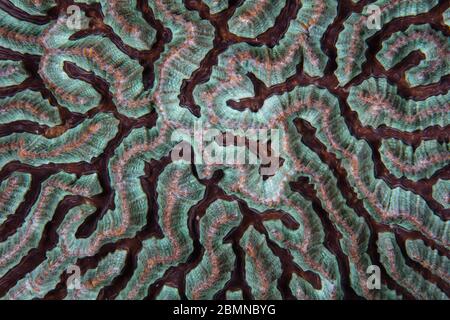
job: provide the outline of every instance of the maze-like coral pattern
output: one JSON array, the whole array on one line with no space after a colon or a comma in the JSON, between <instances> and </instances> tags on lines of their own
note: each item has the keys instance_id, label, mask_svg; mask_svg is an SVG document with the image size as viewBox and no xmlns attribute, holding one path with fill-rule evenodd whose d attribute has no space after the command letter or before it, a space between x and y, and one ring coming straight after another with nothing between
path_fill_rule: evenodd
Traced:
<instances>
[{"instance_id":1,"label":"maze-like coral pattern","mask_svg":"<svg viewBox=\"0 0 450 320\"><path fill-rule=\"evenodd\" d=\"M450 55L449 2L444 0L279 0L194 0L0 0L0 299L448 299L450 295L450 181ZM245 149L255 153L253 164L230 164L226 162L174 161L180 142L193 149L192 161L204 157L191 135L199 125L220 135L233 136L233 143L211 143L219 156ZM279 167L269 175L264 172L266 156L275 155L275 136L270 135L258 141L268 143L269 150L252 149L253 140L240 147L235 142L247 132L259 129L279 130ZM380 287L374 288L368 285L371 267L380 269ZM379 26L374 28L372 7L379 8Z\"/></svg>"}]
</instances>

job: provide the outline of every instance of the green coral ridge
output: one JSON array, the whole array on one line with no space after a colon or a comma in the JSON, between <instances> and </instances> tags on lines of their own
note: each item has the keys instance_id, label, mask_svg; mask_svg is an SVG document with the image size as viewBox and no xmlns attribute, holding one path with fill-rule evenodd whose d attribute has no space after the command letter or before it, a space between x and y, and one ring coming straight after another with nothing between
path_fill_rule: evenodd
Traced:
<instances>
[{"instance_id":1,"label":"green coral ridge","mask_svg":"<svg viewBox=\"0 0 450 320\"><path fill-rule=\"evenodd\" d=\"M192 124L195 118L187 108L180 108L179 91L184 79L188 79L200 66L200 62L204 59L207 54L213 47L214 33L214 29L209 21L203 20L199 17L198 12L179 9L183 7L182 0L161 0L149 2L149 5L155 14L155 18L160 21L171 30L172 41L167 45L159 60L155 64L155 84L152 91L153 97L153 102L160 115L170 123Z\"/></svg>"},{"instance_id":2,"label":"green coral ridge","mask_svg":"<svg viewBox=\"0 0 450 320\"><path fill-rule=\"evenodd\" d=\"M10 161L19 160L24 163L30 164L36 166L51 163L62 163L71 162L90 161L101 153L110 139L112 139L117 132L117 127L118 121L112 115L105 113L97 115L93 118L85 121L78 126L67 131L58 137L50 139L38 135L27 133L14 134L6 137L0 138L0 148L3 152L0 155L0 168ZM90 154L90 158L85 157Z\"/></svg>"},{"instance_id":3,"label":"green coral ridge","mask_svg":"<svg viewBox=\"0 0 450 320\"><path fill-rule=\"evenodd\" d=\"M358 113L359 119L363 125L377 128L383 125L404 131L412 132L418 130L422 130L429 126L444 126L448 125L448 119L450 115L448 104L450 97L450 93L439 95L431 96L427 99L418 101L404 98L399 95L395 86L388 83L385 78L370 78L359 85L351 88L348 99L348 103L352 109Z\"/></svg>"},{"instance_id":4,"label":"green coral ridge","mask_svg":"<svg viewBox=\"0 0 450 320\"><path fill-rule=\"evenodd\" d=\"M80 239L76 239L75 235L76 231L86 217L94 212L93 207L88 205L83 205L70 209L57 231L60 236L57 246L52 250L46 254L46 260L24 278L19 281L8 293L7 298L12 299L19 298L24 300L31 299L34 297L43 298L47 292L56 286L60 279L56 277L51 277L51 274L60 274L68 270L69 266L75 265L77 259L82 257L87 253L79 249L75 249L84 241Z\"/></svg>"},{"instance_id":5,"label":"green coral ridge","mask_svg":"<svg viewBox=\"0 0 450 320\"><path fill-rule=\"evenodd\" d=\"M376 34L379 29L371 25L372 19L371 14L373 14L369 9L368 5L378 7L380 11L379 21L382 26L397 18L420 14L428 11L438 3L438 0L419 0L415 1L405 0L379 0L365 6L361 13L353 13L344 21L344 29L339 35L336 45L337 49L337 63L338 67L335 73L338 80L341 86L345 85L353 78L361 72L365 57L364 55L368 47L367 40Z\"/></svg>"},{"instance_id":6,"label":"green coral ridge","mask_svg":"<svg viewBox=\"0 0 450 320\"><path fill-rule=\"evenodd\" d=\"M0 225L4 223L6 219L16 211L20 204L24 196L28 190L30 186L31 180L31 176L26 173L15 172L11 176L1 182L0 187Z\"/></svg>"},{"instance_id":7,"label":"green coral ridge","mask_svg":"<svg viewBox=\"0 0 450 320\"><path fill-rule=\"evenodd\" d=\"M55 126L61 123L61 120L57 108L51 105L48 100L43 99L42 95L38 92L29 90L20 92L13 96L0 99L0 124L6 124L12 122L25 120L48 126Z\"/></svg>"},{"instance_id":8,"label":"green coral ridge","mask_svg":"<svg viewBox=\"0 0 450 320\"><path fill-rule=\"evenodd\" d=\"M164 285L160 292L156 298L156 299L161 300L180 300L180 296L177 288L175 288L170 286Z\"/></svg>"},{"instance_id":9,"label":"green coral ridge","mask_svg":"<svg viewBox=\"0 0 450 320\"><path fill-rule=\"evenodd\" d=\"M450 145L445 143L442 144L435 140L423 141L414 151L411 146L405 145L402 141L394 139L388 139L382 141L380 152L383 161L387 168L391 172L397 177L405 176L410 179L416 181L425 178L430 178L436 171L441 169L450 163L449 149Z\"/></svg>"},{"instance_id":10,"label":"green coral ridge","mask_svg":"<svg viewBox=\"0 0 450 320\"><path fill-rule=\"evenodd\" d=\"M449 209L450 207L450 182L449 180L445 180L439 179L433 187L433 198L439 202L445 209Z\"/></svg>"},{"instance_id":11,"label":"green coral ridge","mask_svg":"<svg viewBox=\"0 0 450 320\"><path fill-rule=\"evenodd\" d=\"M123 230L118 234L121 236L131 236L142 227L145 222L145 216L141 212L147 212L148 208L148 200L143 190L139 179L144 173L145 161L150 161L153 159L159 159L168 152L169 146L161 143L167 138L161 134L159 136L156 128L149 129L141 128L132 132L121 144L116 150L114 155L110 161L109 168L112 184L117 191L115 194L115 202L118 209L105 216L104 230L99 229L101 234L102 233L117 229ZM110 236L113 237L114 233Z\"/></svg>"},{"instance_id":12,"label":"green coral ridge","mask_svg":"<svg viewBox=\"0 0 450 320\"><path fill-rule=\"evenodd\" d=\"M228 50L219 56L218 65L214 66L209 82L196 87L194 93L197 102L202 108L202 118L214 124L220 119L226 123L228 119L252 121L255 117L250 110L240 111L230 109L227 104L228 99L238 101L255 95L252 83L246 75L250 72L269 87L283 82L295 73L297 64L303 61L305 72L312 76L322 76L326 63L326 56L320 49L320 39L327 27L332 21L331 17L336 13L336 3L332 0L321 3L318 10L312 10L316 2L312 1L305 1L298 13L296 19L292 21L286 33L276 46L272 48L266 46L258 47L242 44L230 46ZM234 74L233 79L229 78L230 72ZM261 109L257 114L263 113Z\"/></svg>"},{"instance_id":13,"label":"green coral ridge","mask_svg":"<svg viewBox=\"0 0 450 320\"><path fill-rule=\"evenodd\" d=\"M448 9L443 13L443 17L444 23L448 26L450 26L450 8Z\"/></svg>"},{"instance_id":14,"label":"green coral ridge","mask_svg":"<svg viewBox=\"0 0 450 320\"><path fill-rule=\"evenodd\" d=\"M230 291L230 290L226 292L226 300L242 300L243 298L243 294L241 290L234 291Z\"/></svg>"},{"instance_id":15,"label":"green coral ridge","mask_svg":"<svg viewBox=\"0 0 450 320\"><path fill-rule=\"evenodd\" d=\"M228 0L204 0L203 2L208 6L211 13L214 14L215 14L227 8L228 6Z\"/></svg>"},{"instance_id":16,"label":"green coral ridge","mask_svg":"<svg viewBox=\"0 0 450 320\"><path fill-rule=\"evenodd\" d=\"M426 269L430 270L433 274L439 277L448 281L450 278L448 272L450 268L450 260L445 256L441 256L437 250L434 250L426 246L422 240L406 240L406 250L409 257L420 264Z\"/></svg>"},{"instance_id":17,"label":"green coral ridge","mask_svg":"<svg viewBox=\"0 0 450 320\"><path fill-rule=\"evenodd\" d=\"M148 289L148 285L161 278L167 269L175 266L186 261L192 249L192 241L188 235L189 233L186 225L188 210L201 199L205 188L197 182L190 173L190 166L186 164L171 164L165 169L160 178L157 190L159 195L158 199L159 209L159 224L164 235L163 239L149 239L143 242L143 248L138 257L138 263L137 270L128 283L126 288L120 293L119 298L124 299L131 298L133 299L145 297ZM173 184L174 187L171 191L164 187L168 183Z\"/></svg>"},{"instance_id":18,"label":"green coral ridge","mask_svg":"<svg viewBox=\"0 0 450 320\"><path fill-rule=\"evenodd\" d=\"M222 288L229 279L234 268L234 256L231 244L224 244L223 239L230 231L234 227L238 225L241 219L239 209L236 202L231 203L218 200L211 205L208 209L206 215L201 221L201 236L200 241L205 248L206 252L203 259L198 266L189 273L186 278L186 287L187 296L192 299L212 299L215 293Z\"/></svg>"},{"instance_id":19,"label":"green coral ridge","mask_svg":"<svg viewBox=\"0 0 450 320\"><path fill-rule=\"evenodd\" d=\"M147 24L141 15L135 9L137 6L137 1L133 0L124 2L119 0L102 0L101 3L103 12L105 13L105 17L104 22L112 27L114 31L126 44L141 50L150 50L155 40L156 31Z\"/></svg>"},{"instance_id":20,"label":"green coral ridge","mask_svg":"<svg viewBox=\"0 0 450 320\"><path fill-rule=\"evenodd\" d=\"M43 0L39 1L33 0L10 0L11 3L15 6L23 10L29 14L32 15L45 16L48 10L53 7L57 4L56 1L52 0Z\"/></svg>"},{"instance_id":21,"label":"green coral ridge","mask_svg":"<svg viewBox=\"0 0 450 320\"><path fill-rule=\"evenodd\" d=\"M286 1L282 0L274 2L269 0L250 0L238 7L234 14L228 22L229 30L233 33L240 36L252 38L256 37L261 34L274 25L275 20L284 6L285 6Z\"/></svg>"},{"instance_id":22,"label":"green coral ridge","mask_svg":"<svg viewBox=\"0 0 450 320\"><path fill-rule=\"evenodd\" d=\"M110 83L110 91L119 110L129 116L137 117L150 111L150 104L148 94L144 91L141 79L143 68L135 61L130 59L126 54L121 51L107 38L95 35L72 41L66 41L73 32L67 25L65 19L60 19L58 23L51 27L45 37L46 59L41 61L39 73L43 79L53 91L59 102L73 112L79 112L83 113L98 105L101 95L84 81L71 78L64 70L65 64L72 63L86 72L90 72ZM64 91L56 87L60 83L65 83Z\"/></svg>"},{"instance_id":23,"label":"green coral ridge","mask_svg":"<svg viewBox=\"0 0 450 320\"><path fill-rule=\"evenodd\" d=\"M320 228L320 222L316 221L312 222L314 230L304 230L303 236L301 230L291 230L283 225L282 221L269 221L265 222L265 226L268 231L271 238L282 247L288 250L293 257L295 263L300 266L303 270L309 270L319 273L322 289L322 293L311 293L315 291L310 284L306 280L303 284L311 289L310 293L306 295L313 299L320 297L323 299L339 298L343 295L339 288L339 277L337 267L337 262L330 252L322 246L323 238L323 232ZM318 238L314 239L310 239L304 233L311 232ZM302 225L306 226L309 221L302 221ZM311 212L311 219L317 219ZM292 291L297 293L297 290Z\"/></svg>"},{"instance_id":24,"label":"green coral ridge","mask_svg":"<svg viewBox=\"0 0 450 320\"><path fill-rule=\"evenodd\" d=\"M295 298L299 300L329 300L334 298L335 287L329 282L322 283L322 288L319 290L314 289L310 283L305 280L301 277L293 274L292 278L290 282L290 288Z\"/></svg>"}]
</instances>

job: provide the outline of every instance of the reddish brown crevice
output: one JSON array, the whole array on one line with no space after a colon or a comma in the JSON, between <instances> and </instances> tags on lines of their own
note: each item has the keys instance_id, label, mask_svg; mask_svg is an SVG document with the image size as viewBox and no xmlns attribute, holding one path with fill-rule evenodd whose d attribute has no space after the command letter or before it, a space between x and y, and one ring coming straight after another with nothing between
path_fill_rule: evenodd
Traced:
<instances>
[{"instance_id":1,"label":"reddish brown crevice","mask_svg":"<svg viewBox=\"0 0 450 320\"><path fill-rule=\"evenodd\" d=\"M428 12L415 16L395 19L387 24L378 32L367 40L368 46L361 73L357 76L344 87L340 87L337 79L334 73L337 68L336 60L337 54L336 43L339 35L343 28L344 21L352 11L360 12L365 4L361 1L355 5L349 0L339 2L338 9L338 14L333 23L329 26L322 39L322 49L329 58L322 77L310 77L304 73L302 60L298 65L296 74L288 78L285 82L268 87L252 74L247 74L258 93L254 97L242 99L238 102L229 100L228 105L233 108L241 111L249 109L255 112L261 108L265 100L274 95L280 95L290 91L299 86L315 85L326 89L346 102L349 88L362 82L372 76L379 77L386 77L390 83L397 86L399 95L406 99L423 100L431 96L446 93L450 87L450 76L446 75L437 83L410 88L405 79L404 72L409 68L417 64L423 56L417 52L409 56L391 69L387 71L383 68L376 58L376 54L381 48L383 41L390 37L394 32L406 30L410 24L417 24L430 23L432 27L443 32L448 36L450 31L442 25L442 14L449 6L447 2L441 0L438 5ZM448 140L448 127L443 128L437 126L427 128L423 131L410 133L391 128L381 127L373 130L373 135L385 138L397 138L409 144L418 143L423 140L435 139ZM362 127L358 121L358 126ZM369 130L371 128L363 128Z\"/></svg>"}]
</instances>

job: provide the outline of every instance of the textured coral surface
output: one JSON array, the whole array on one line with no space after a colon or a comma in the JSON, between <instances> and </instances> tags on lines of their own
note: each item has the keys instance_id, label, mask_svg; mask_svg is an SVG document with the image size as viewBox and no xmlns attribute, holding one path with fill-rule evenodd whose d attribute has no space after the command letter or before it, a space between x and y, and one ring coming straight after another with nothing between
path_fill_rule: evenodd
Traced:
<instances>
[{"instance_id":1,"label":"textured coral surface","mask_svg":"<svg viewBox=\"0 0 450 320\"><path fill-rule=\"evenodd\" d=\"M450 144L450 53L449 0L77 0L0 0L0 298L5 299L368 299L448 299L450 295ZM238 151L237 141L247 130L275 129L280 133L279 168L270 174L265 174L266 159L258 151L255 164L238 164L174 161L180 141L193 147L192 160L202 158L189 135L201 120L203 129L216 129L217 136L232 136L232 142L213 142L216 152ZM380 268L380 288L369 287L371 265ZM274 138L270 135L265 156L275 155ZM374 6L379 9L379 28L372 27ZM78 287L69 281L80 268ZM251 149L252 141L247 141L243 148Z\"/></svg>"}]
</instances>

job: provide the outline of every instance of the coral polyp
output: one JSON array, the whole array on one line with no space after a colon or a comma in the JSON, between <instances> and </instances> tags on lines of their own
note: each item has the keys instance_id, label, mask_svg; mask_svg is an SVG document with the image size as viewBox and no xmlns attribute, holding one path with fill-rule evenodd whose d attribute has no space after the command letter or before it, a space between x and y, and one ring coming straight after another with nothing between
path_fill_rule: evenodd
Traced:
<instances>
[{"instance_id":1,"label":"coral polyp","mask_svg":"<svg viewBox=\"0 0 450 320\"><path fill-rule=\"evenodd\" d=\"M153 0L56 0L52 1L0 0L0 299L233 299L449 299L450 295L450 92L450 2L443 0L380 0L376 1L252 0L227 1Z\"/></svg>"}]
</instances>

